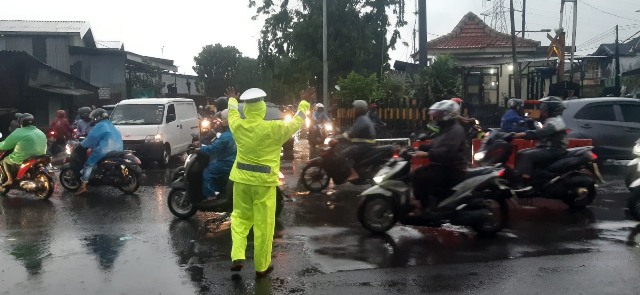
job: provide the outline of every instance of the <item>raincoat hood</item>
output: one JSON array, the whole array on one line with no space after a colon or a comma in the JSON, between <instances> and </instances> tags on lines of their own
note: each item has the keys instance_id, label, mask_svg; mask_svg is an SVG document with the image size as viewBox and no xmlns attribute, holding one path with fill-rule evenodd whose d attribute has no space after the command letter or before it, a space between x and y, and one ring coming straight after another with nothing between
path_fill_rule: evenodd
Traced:
<instances>
[{"instance_id":1,"label":"raincoat hood","mask_svg":"<svg viewBox=\"0 0 640 295\"><path fill-rule=\"evenodd\" d=\"M243 108L243 112L245 116L246 119L251 120L264 120L265 115L267 110L266 103L263 101L257 101L259 102L249 103L245 103Z\"/></svg>"},{"instance_id":2,"label":"raincoat hood","mask_svg":"<svg viewBox=\"0 0 640 295\"><path fill-rule=\"evenodd\" d=\"M56 113L56 117L59 119L63 119L66 118L66 112L63 110L58 110Z\"/></svg>"}]
</instances>

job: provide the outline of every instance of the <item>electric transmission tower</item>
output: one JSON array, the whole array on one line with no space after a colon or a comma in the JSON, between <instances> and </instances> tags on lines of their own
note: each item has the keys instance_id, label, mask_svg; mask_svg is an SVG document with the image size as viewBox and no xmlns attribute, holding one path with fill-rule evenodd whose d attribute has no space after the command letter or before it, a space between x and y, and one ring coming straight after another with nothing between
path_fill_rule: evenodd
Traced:
<instances>
[{"instance_id":1,"label":"electric transmission tower","mask_svg":"<svg viewBox=\"0 0 640 295\"><path fill-rule=\"evenodd\" d=\"M506 33L510 33L509 24L509 5L507 4L508 0L481 0L484 8L489 8L480 15L484 16L484 21L488 23L491 27L500 32ZM515 1L519 3L514 5L517 7L520 6L520 1ZM489 18L487 22L487 17Z\"/></svg>"}]
</instances>

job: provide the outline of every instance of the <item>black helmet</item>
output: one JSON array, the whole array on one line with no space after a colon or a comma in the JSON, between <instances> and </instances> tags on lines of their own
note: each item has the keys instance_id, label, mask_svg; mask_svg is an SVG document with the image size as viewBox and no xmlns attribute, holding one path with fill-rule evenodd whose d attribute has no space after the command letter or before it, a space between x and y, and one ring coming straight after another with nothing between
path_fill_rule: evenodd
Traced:
<instances>
[{"instance_id":1,"label":"black helmet","mask_svg":"<svg viewBox=\"0 0 640 295\"><path fill-rule=\"evenodd\" d=\"M22 117L22 113L15 113L15 118L17 121L20 117L21 115Z\"/></svg>"},{"instance_id":2,"label":"black helmet","mask_svg":"<svg viewBox=\"0 0 640 295\"><path fill-rule=\"evenodd\" d=\"M220 97L216 99L214 103L215 106L217 111L220 112L228 108L228 101L226 97Z\"/></svg>"},{"instance_id":3,"label":"black helmet","mask_svg":"<svg viewBox=\"0 0 640 295\"><path fill-rule=\"evenodd\" d=\"M89 116L92 120L97 121L99 121L110 118L109 117L109 115L106 110L105 110L101 108L97 108L91 112Z\"/></svg>"},{"instance_id":4,"label":"black helmet","mask_svg":"<svg viewBox=\"0 0 640 295\"><path fill-rule=\"evenodd\" d=\"M561 115L566 107L565 107L561 98L553 96L549 96L551 97L546 97L542 99L540 99L541 104L540 107L540 111L548 113L548 116L557 116Z\"/></svg>"},{"instance_id":5,"label":"black helmet","mask_svg":"<svg viewBox=\"0 0 640 295\"><path fill-rule=\"evenodd\" d=\"M25 127L33 125L35 119L33 115L28 113L24 113L19 116L18 121L21 127Z\"/></svg>"},{"instance_id":6,"label":"black helmet","mask_svg":"<svg viewBox=\"0 0 640 295\"><path fill-rule=\"evenodd\" d=\"M85 119L89 118L90 115L92 111L93 110L89 107L82 107L78 109L78 116L83 119Z\"/></svg>"},{"instance_id":7,"label":"black helmet","mask_svg":"<svg viewBox=\"0 0 640 295\"><path fill-rule=\"evenodd\" d=\"M519 99L509 99L507 103L507 107L513 109L517 109L523 106L523 100Z\"/></svg>"}]
</instances>

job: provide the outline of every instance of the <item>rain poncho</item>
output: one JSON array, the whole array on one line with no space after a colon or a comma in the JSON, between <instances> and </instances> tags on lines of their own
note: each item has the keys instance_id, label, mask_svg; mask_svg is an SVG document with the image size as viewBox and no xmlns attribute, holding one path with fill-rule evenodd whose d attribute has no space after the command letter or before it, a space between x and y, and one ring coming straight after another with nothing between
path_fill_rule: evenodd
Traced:
<instances>
[{"instance_id":1,"label":"rain poncho","mask_svg":"<svg viewBox=\"0 0 640 295\"><path fill-rule=\"evenodd\" d=\"M83 147L92 149L91 155L87 161L86 166L92 166L98 163L104 156L110 152L123 150L123 142L120 133L109 120L103 120L97 123L81 144Z\"/></svg>"},{"instance_id":2,"label":"rain poncho","mask_svg":"<svg viewBox=\"0 0 640 295\"><path fill-rule=\"evenodd\" d=\"M524 132L528 130L526 124L527 118L521 116L513 109L509 109L503 116L501 119L501 130L505 132Z\"/></svg>"},{"instance_id":3,"label":"rain poncho","mask_svg":"<svg viewBox=\"0 0 640 295\"><path fill-rule=\"evenodd\" d=\"M234 180L232 223L231 227L232 235L232 261L245 259L245 254L247 242L246 238L252 226L254 234L254 256L255 270L261 272L266 270L271 262L271 253L275 222L276 198L276 187L279 183L280 155L281 147L302 125L304 121L304 115L310 106L308 102L302 101L299 106L297 115L288 123L280 120L270 121L265 121L266 105L263 101L245 104L243 110L246 119L242 119L238 110L238 101L234 98L230 98L228 103L229 111L229 124L237 146L238 153L229 179Z\"/></svg>"},{"instance_id":4,"label":"rain poncho","mask_svg":"<svg viewBox=\"0 0 640 295\"><path fill-rule=\"evenodd\" d=\"M212 157L210 163L205 170L203 174L203 194L205 197L209 197L213 196L215 192L220 192L223 179L228 179L231 170L236 158L237 150L235 142L229 129L226 129L212 144L201 147L200 151Z\"/></svg>"},{"instance_id":5,"label":"rain poncho","mask_svg":"<svg viewBox=\"0 0 640 295\"><path fill-rule=\"evenodd\" d=\"M26 127L18 128L14 131L2 142L0 142L0 150L4 151L13 149L13 152L8 156L9 160L15 164L22 164L27 159L34 156L44 155L46 153L47 145L47 139L45 134L34 126L28 126Z\"/></svg>"}]
</instances>

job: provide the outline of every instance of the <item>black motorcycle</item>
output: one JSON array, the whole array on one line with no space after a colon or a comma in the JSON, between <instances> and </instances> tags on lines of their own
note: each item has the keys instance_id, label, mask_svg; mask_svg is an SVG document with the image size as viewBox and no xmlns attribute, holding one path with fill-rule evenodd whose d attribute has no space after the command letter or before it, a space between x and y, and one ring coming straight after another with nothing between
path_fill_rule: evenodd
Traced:
<instances>
[{"instance_id":1,"label":"black motorcycle","mask_svg":"<svg viewBox=\"0 0 640 295\"><path fill-rule=\"evenodd\" d=\"M564 155L547 163L543 163L535 169L531 176L537 185L534 185L532 189L523 189L515 191L519 198L529 198L538 197L562 200L572 208L583 208L592 203L596 195L596 183L604 183L596 162L597 156L592 151L593 147L578 147L568 149ZM512 133L506 133L496 129L491 129L488 136L484 139L481 147L474 156L474 160L481 165L501 165L506 169L505 178L510 184L519 182L518 176L505 164L512 152L513 147L511 143L514 137Z\"/></svg>"},{"instance_id":2,"label":"black motorcycle","mask_svg":"<svg viewBox=\"0 0 640 295\"><path fill-rule=\"evenodd\" d=\"M369 231L376 234L384 233L390 229L398 222L407 225L438 227L446 223L463 226L468 226L475 230L480 236L491 236L502 230L506 225L508 217L508 205L506 200L513 197L511 191L500 177L504 173L504 169L500 167L488 167L469 169L466 174L464 180L452 188L447 198L441 201L435 209L421 215L413 216L409 214L414 211L411 181L411 155L405 152L400 157L391 159L377 174L374 178L376 185L366 190L360 195L361 199L357 212L360 223Z\"/></svg>"},{"instance_id":3,"label":"black motorcycle","mask_svg":"<svg viewBox=\"0 0 640 295\"><path fill-rule=\"evenodd\" d=\"M174 181L170 184L170 190L168 198L168 207L172 214L181 219L185 219L189 218L199 211L225 213L218 219L224 219L230 215L233 210L233 181L226 179L222 179L218 185L224 189L219 193L217 201L213 203L208 202L203 204L205 198L202 191L203 183L203 172L209 164L210 157L202 152L195 152L195 147L191 146L188 152L188 156L183 167L179 168L173 177ZM284 206L285 193L278 186L276 196L276 217L280 215Z\"/></svg>"},{"instance_id":4,"label":"black motorcycle","mask_svg":"<svg viewBox=\"0 0 640 295\"><path fill-rule=\"evenodd\" d=\"M126 193L135 193L139 187L144 174L140 166L142 162L130 151L119 151L109 153L96 165L92 171L88 184L91 186L96 186L107 185L115 187ZM72 140L67 143L66 150L68 157L64 160L64 164L60 169L60 183L67 191L77 191L81 185L80 175L90 153L87 149L82 146L78 140Z\"/></svg>"},{"instance_id":5,"label":"black motorcycle","mask_svg":"<svg viewBox=\"0 0 640 295\"><path fill-rule=\"evenodd\" d=\"M340 185L346 182L351 173L351 169L347 159L342 155L342 151L350 145L345 139L338 138L336 139L328 139L328 147L320 148L320 156L312 159L307 162L302 172L301 178L303 186L311 192L319 192L328 187L330 180L333 180L335 185ZM359 175L359 179L351 181L350 182L357 185L365 184L372 179L376 172L385 164L387 160L393 157L394 149L391 145L374 147L367 155L362 155L362 160L354 165L354 168Z\"/></svg>"}]
</instances>

